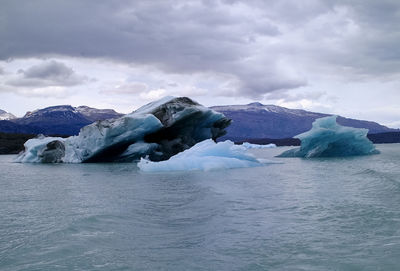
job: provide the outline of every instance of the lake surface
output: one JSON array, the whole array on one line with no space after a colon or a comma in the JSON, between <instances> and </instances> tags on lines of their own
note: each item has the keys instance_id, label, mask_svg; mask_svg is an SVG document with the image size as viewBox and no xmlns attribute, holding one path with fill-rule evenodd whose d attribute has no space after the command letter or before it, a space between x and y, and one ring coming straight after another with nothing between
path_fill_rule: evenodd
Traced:
<instances>
[{"instance_id":1,"label":"lake surface","mask_svg":"<svg viewBox=\"0 0 400 271\"><path fill-rule=\"evenodd\" d=\"M400 265L400 144L377 145L382 154L362 157L321 159L277 158L272 157L289 148L264 149L251 151L258 157L283 162L262 167L203 172L141 173L134 164L65 164L51 165L10 163L15 156L0 156L0 270L378 270L398 270Z\"/></svg>"}]
</instances>

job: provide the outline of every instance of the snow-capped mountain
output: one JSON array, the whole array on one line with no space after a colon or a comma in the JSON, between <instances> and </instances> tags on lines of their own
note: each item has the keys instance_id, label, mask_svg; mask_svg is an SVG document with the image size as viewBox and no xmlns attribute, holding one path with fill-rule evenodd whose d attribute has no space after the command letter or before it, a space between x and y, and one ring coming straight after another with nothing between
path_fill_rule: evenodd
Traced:
<instances>
[{"instance_id":1,"label":"snow-capped mountain","mask_svg":"<svg viewBox=\"0 0 400 271\"><path fill-rule=\"evenodd\" d=\"M288 114L300 116L317 116L324 115L324 114L307 111L299 109L289 109L284 107L273 105L264 105L258 102L253 102L255 103L250 103L246 105L235 105L219 106L215 106L211 107L213 110L218 111L241 111L256 112L265 111L273 113L282 114Z\"/></svg>"},{"instance_id":2,"label":"snow-capped mountain","mask_svg":"<svg viewBox=\"0 0 400 271\"><path fill-rule=\"evenodd\" d=\"M17 133L22 132L27 133L27 131L31 133L55 134L66 135L74 135L79 133L80 128L98 120L120 117L123 115L112 110L108 109L98 109L87 107L88 106L73 107L69 105L61 105L59 106L54 106L36 110L31 112L27 112L22 118L13 119L12 122L17 125L13 125L10 123L0 123L0 131Z\"/></svg>"},{"instance_id":3,"label":"snow-capped mountain","mask_svg":"<svg viewBox=\"0 0 400 271\"><path fill-rule=\"evenodd\" d=\"M22 125L28 125L33 126L39 128L42 133L47 134L63 134L67 135L76 134L79 132L80 128L93 122L86 118L81 114L73 107L69 105L62 105L60 106L54 106L42 109L36 110L32 112L27 112L23 118L17 119L13 121L16 123Z\"/></svg>"},{"instance_id":4,"label":"snow-capped mountain","mask_svg":"<svg viewBox=\"0 0 400 271\"><path fill-rule=\"evenodd\" d=\"M19 120L20 122L24 121L25 122L31 122L34 120L39 120L42 118L47 118L51 116L53 116L53 114L58 115L62 115L67 118L74 118L74 115L78 114L79 112L73 107L69 105L58 105L60 106L55 106L49 107L42 109L38 109L34 111L29 111L20 119Z\"/></svg>"},{"instance_id":5,"label":"snow-capped mountain","mask_svg":"<svg viewBox=\"0 0 400 271\"><path fill-rule=\"evenodd\" d=\"M88 119L92 121L102 120L107 119L116 118L121 116L124 114L117 113L115 110L111 109L99 109L93 108L86 106L80 106L75 108L77 111Z\"/></svg>"},{"instance_id":6,"label":"snow-capped mountain","mask_svg":"<svg viewBox=\"0 0 400 271\"><path fill-rule=\"evenodd\" d=\"M328 114L319 113L296 109L290 109L274 105L264 105L260 103L252 103L245 105L215 106L210 108L222 113L229 118L233 120L231 126L227 128L228 134L223 138L228 139L239 140L253 138L270 138L274 139L289 138L309 130L312 126L312 123L315 119L328 116ZM375 122L351 119L339 116L337 120L339 124L357 128L368 128L370 134L397 131L397 130L386 127Z\"/></svg>"},{"instance_id":7,"label":"snow-capped mountain","mask_svg":"<svg viewBox=\"0 0 400 271\"><path fill-rule=\"evenodd\" d=\"M16 119L16 117L12 114L0 109L0 120L9 120Z\"/></svg>"}]
</instances>

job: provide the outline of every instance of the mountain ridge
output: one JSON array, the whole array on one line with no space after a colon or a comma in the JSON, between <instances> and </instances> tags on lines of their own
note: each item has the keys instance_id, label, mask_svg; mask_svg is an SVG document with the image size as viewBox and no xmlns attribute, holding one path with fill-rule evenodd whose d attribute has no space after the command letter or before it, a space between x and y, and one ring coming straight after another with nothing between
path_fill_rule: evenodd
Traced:
<instances>
[{"instance_id":1,"label":"mountain ridge","mask_svg":"<svg viewBox=\"0 0 400 271\"><path fill-rule=\"evenodd\" d=\"M244 105L236 105L214 106L209 108L224 114L228 117L233 120L231 126L227 128L228 134L222 139L230 139L236 141L252 138L271 138L278 139L291 138L296 135L310 130L315 119L333 115L329 114L308 111L301 109L291 109L274 105L264 105L257 102ZM337 120L339 124L356 128L364 128L368 129L370 134L390 132L399 132L399 129L393 129L372 121L360 120L338 116Z\"/></svg>"},{"instance_id":2,"label":"mountain ridge","mask_svg":"<svg viewBox=\"0 0 400 271\"><path fill-rule=\"evenodd\" d=\"M58 105L32 111L28 111L22 118L17 118L9 120L0 121L0 132L15 133L22 133L35 134L40 133L45 134L74 135L78 134L81 128L95 121L119 117L123 115L123 114L117 112L112 109L98 109L85 106L73 107L70 105Z\"/></svg>"},{"instance_id":3,"label":"mountain ridge","mask_svg":"<svg viewBox=\"0 0 400 271\"><path fill-rule=\"evenodd\" d=\"M231 126L227 128L228 133L222 138L237 141L250 138L273 138L278 139L289 138L306 131L310 129L314 120L321 117L330 116L329 114L308 111L301 109L291 109L275 105L265 105L258 102L255 102L243 105L235 105L213 106L209 108L224 114L229 118L233 120ZM76 107L69 105L56 105L28 112L21 118L17 118L5 120L0 120L0 132L12 133L47 134L75 135L79 133L79 129L95 121L119 117L123 115L112 109L98 109L83 105ZM390 132L399 132L399 129L393 129L372 121L360 120L339 116L337 120L339 124L359 128L368 128L370 134Z\"/></svg>"}]
</instances>

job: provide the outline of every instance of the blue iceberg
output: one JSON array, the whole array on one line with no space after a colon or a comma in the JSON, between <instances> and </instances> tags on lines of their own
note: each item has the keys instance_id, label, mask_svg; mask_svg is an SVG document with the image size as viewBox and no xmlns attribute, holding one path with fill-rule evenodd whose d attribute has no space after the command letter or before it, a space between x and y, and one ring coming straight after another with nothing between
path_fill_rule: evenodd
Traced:
<instances>
[{"instance_id":1,"label":"blue iceberg","mask_svg":"<svg viewBox=\"0 0 400 271\"><path fill-rule=\"evenodd\" d=\"M240 145L236 145L229 140L222 142L215 143L213 140L209 139L201 142L186 150L171 157L169 160L157 162L153 162L142 158L138 164L139 169L146 172L173 171L204 170L205 171L220 169L251 167L261 166L270 162L266 160L258 159L246 152L246 148Z\"/></svg>"},{"instance_id":2,"label":"blue iceberg","mask_svg":"<svg viewBox=\"0 0 400 271\"><path fill-rule=\"evenodd\" d=\"M312 125L312 129L294 137L301 140L301 147L289 150L282 153L277 157L303 157L307 158L318 157L338 157L364 155L378 154L379 152L367 137L368 129L362 129L342 126L336 123L337 116L330 116L315 120Z\"/></svg>"}]
</instances>

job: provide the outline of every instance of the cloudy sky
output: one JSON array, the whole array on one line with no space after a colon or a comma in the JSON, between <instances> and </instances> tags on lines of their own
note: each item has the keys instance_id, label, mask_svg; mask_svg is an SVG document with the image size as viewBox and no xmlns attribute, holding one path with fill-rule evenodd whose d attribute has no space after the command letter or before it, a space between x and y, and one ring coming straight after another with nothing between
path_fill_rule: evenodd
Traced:
<instances>
[{"instance_id":1,"label":"cloudy sky","mask_svg":"<svg viewBox=\"0 0 400 271\"><path fill-rule=\"evenodd\" d=\"M144 1L138 0L87 1L77 0L0 0L0 108L20 116L27 111L58 104L86 105L99 108L112 108L125 114L152 100L168 95L191 97L204 105L241 104L257 101L289 107L343 115L349 117L378 121L388 126L400 128L400 2L396 0L314 0L290 1L248 0L244 1L228 0Z\"/></svg>"}]
</instances>

